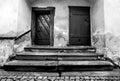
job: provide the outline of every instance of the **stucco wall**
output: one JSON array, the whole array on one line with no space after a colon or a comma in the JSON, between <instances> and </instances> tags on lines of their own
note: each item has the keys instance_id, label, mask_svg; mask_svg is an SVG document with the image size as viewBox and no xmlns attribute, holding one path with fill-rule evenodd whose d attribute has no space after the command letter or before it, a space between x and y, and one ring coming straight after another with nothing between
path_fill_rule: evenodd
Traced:
<instances>
[{"instance_id":1,"label":"stucco wall","mask_svg":"<svg viewBox=\"0 0 120 81\"><path fill-rule=\"evenodd\" d=\"M105 29L106 43L106 55L112 59L113 59L114 62L120 65L120 0L113 0L115 1L111 0L104 0L104 4L105 18Z\"/></svg>"},{"instance_id":2,"label":"stucco wall","mask_svg":"<svg viewBox=\"0 0 120 81\"><path fill-rule=\"evenodd\" d=\"M1 39L3 40L0 40L0 66L2 66L7 60L9 56L13 54L13 50L14 40L5 39Z\"/></svg>"},{"instance_id":3,"label":"stucco wall","mask_svg":"<svg viewBox=\"0 0 120 81\"><path fill-rule=\"evenodd\" d=\"M18 5L18 0L0 0L0 36L15 36L17 31L16 32L17 28L17 19Z\"/></svg>"},{"instance_id":4,"label":"stucco wall","mask_svg":"<svg viewBox=\"0 0 120 81\"><path fill-rule=\"evenodd\" d=\"M18 5L18 0L0 0L0 37L13 37L17 35L17 19ZM3 65L5 63L9 56L13 54L13 50L14 40L8 39L0 39L0 65Z\"/></svg>"},{"instance_id":5,"label":"stucco wall","mask_svg":"<svg viewBox=\"0 0 120 81\"><path fill-rule=\"evenodd\" d=\"M91 26L92 40L93 41L92 44L94 46L97 48L97 52L102 53L104 53L105 43L105 37L104 33L105 25L104 18L105 20L104 15L104 0L91 0Z\"/></svg>"},{"instance_id":6,"label":"stucco wall","mask_svg":"<svg viewBox=\"0 0 120 81\"><path fill-rule=\"evenodd\" d=\"M30 29L31 23L31 8L29 4L28 0L0 0L0 37L11 37L18 36L26 31ZM3 39L5 40L1 39L0 42L0 65L3 65L9 56L13 54L13 50L19 51L23 51L23 49L26 45L30 44L30 34L30 33L26 35L28 36L23 36L25 37L15 41L15 44L14 41L15 40L7 39Z\"/></svg>"},{"instance_id":7,"label":"stucco wall","mask_svg":"<svg viewBox=\"0 0 120 81\"><path fill-rule=\"evenodd\" d=\"M26 0L18 0L18 11L17 24L17 29L18 35L19 35L25 32L31 28L31 7L28 1Z\"/></svg>"},{"instance_id":8,"label":"stucco wall","mask_svg":"<svg viewBox=\"0 0 120 81\"><path fill-rule=\"evenodd\" d=\"M18 9L17 24L17 36L21 35L22 34L31 29L31 6L28 0L18 0ZM30 33L28 33L28 34L21 38L15 41L15 43L14 48L16 52L19 52L24 50L24 47L31 44L31 40Z\"/></svg>"},{"instance_id":9,"label":"stucco wall","mask_svg":"<svg viewBox=\"0 0 120 81\"><path fill-rule=\"evenodd\" d=\"M68 6L90 6L90 4L88 0L39 0L35 1L32 5L32 7L52 7L50 6L55 7L55 12L54 27L54 46L66 46L68 44L69 34L68 35L69 31L69 10ZM60 37L62 38L59 38Z\"/></svg>"},{"instance_id":10,"label":"stucco wall","mask_svg":"<svg viewBox=\"0 0 120 81\"><path fill-rule=\"evenodd\" d=\"M25 31L30 29L31 23L31 8L28 1L26 0L0 0L0 36L10 36L10 37L12 36L16 36L24 32Z\"/></svg>"}]
</instances>

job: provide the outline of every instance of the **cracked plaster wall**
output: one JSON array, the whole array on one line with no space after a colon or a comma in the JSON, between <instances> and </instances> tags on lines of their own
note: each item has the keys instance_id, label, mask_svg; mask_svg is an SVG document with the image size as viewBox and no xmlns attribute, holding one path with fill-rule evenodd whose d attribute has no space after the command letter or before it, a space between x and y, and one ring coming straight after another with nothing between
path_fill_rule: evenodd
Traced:
<instances>
[{"instance_id":1,"label":"cracked plaster wall","mask_svg":"<svg viewBox=\"0 0 120 81\"><path fill-rule=\"evenodd\" d=\"M19 2L18 6L18 10L17 25L17 34L18 36L22 34L31 29L31 6L29 2L27 1L29 0L18 0L18 4ZM29 46L27 45L31 45L31 36L29 32L28 34L17 40L15 42L14 48L15 52L20 52L24 51L24 47Z\"/></svg>"},{"instance_id":2,"label":"cracked plaster wall","mask_svg":"<svg viewBox=\"0 0 120 81\"><path fill-rule=\"evenodd\" d=\"M104 3L105 7L104 5L105 17L105 29L106 43L106 55L113 60L116 64L120 65L120 0L113 0L115 1L111 0L104 0Z\"/></svg>"},{"instance_id":3,"label":"cracked plaster wall","mask_svg":"<svg viewBox=\"0 0 120 81\"><path fill-rule=\"evenodd\" d=\"M1 9L0 16L0 37L15 37L25 32L30 29L31 23L31 8L28 1L26 0L0 0L0 11ZM20 39L14 42L14 40L8 39L3 39L5 40L1 39L0 42L0 65L3 65L7 60L9 56L13 54L14 51L12 50L20 51L18 50L23 50L23 47L26 45L30 44L30 36L28 33L28 35L22 38L22 40Z\"/></svg>"},{"instance_id":4,"label":"cracked plaster wall","mask_svg":"<svg viewBox=\"0 0 120 81\"><path fill-rule=\"evenodd\" d=\"M104 0L91 0L91 30L92 38L91 36L92 40L92 45L96 47L97 49L97 53L104 53L105 45L105 35L104 34L105 24L104 20L105 22L104 17Z\"/></svg>"},{"instance_id":5,"label":"cracked plaster wall","mask_svg":"<svg viewBox=\"0 0 120 81\"><path fill-rule=\"evenodd\" d=\"M18 5L18 0L0 0L0 37L12 37L16 36L17 32L17 19ZM3 65L11 54L13 53L13 47L14 41L12 40L4 39L0 39L0 65Z\"/></svg>"},{"instance_id":6,"label":"cracked plaster wall","mask_svg":"<svg viewBox=\"0 0 120 81\"><path fill-rule=\"evenodd\" d=\"M4 39L0 40L0 66L2 66L7 60L9 56L13 54L13 50L14 40L11 40Z\"/></svg>"},{"instance_id":7,"label":"cracked plaster wall","mask_svg":"<svg viewBox=\"0 0 120 81\"><path fill-rule=\"evenodd\" d=\"M92 28L92 37L93 35L92 40L93 41L92 44L94 46L96 46L98 54L99 53L104 53L106 57L108 57L112 59L117 65L120 65L120 21L119 23L120 19L120 0L92 0L91 5L92 3L91 8L91 15L92 23L91 21L92 25L91 24Z\"/></svg>"}]
</instances>

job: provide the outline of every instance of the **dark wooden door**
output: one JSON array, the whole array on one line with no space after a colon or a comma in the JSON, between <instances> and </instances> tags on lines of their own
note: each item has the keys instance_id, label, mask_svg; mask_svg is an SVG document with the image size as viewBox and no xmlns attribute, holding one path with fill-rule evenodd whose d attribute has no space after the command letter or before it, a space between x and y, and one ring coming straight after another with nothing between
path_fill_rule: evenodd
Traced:
<instances>
[{"instance_id":1,"label":"dark wooden door","mask_svg":"<svg viewBox=\"0 0 120 81\"><path fill-rule=\"evenodd\" d=\"M36 17L37 17L36 20L36 27L35 32L36 30L35 35L35 44L38 45L50 45L50 25L49 27L50 20L50 16L49 18L50 14L48 13L38 13Z\"/></svg>"},{"instance_id":2,"label":"dark wooden door","mask_svg":"<svg viewBox=\"0 0 120 81\"><path fill-rule=\"evenodd\" d=\"M70 22L69 26L70 24L69 33L69 45L75 45L82 46L80 45L85 46L90 46L91 44L90 29L90 8L88 7L69 7L70 20L69 24Z\"/></svg>"},{"instance_id":3,"label":"dark wooden door","mask_svg":"<svg viewBox=\"0 0 120 81\"><path fill-rule=\"evenodd\" d=\"M32 29L33 33L32 31L33 35L32 36L33 40L32 38L33 41L33 44L36 45L48 45L46 46L51 45L53 45L53 25L54 21L53 23L54 19L53 17L54 13L53 15L53 9L49 8L45 8L47 9L37 9L35 12L34 10L35 18L34 17L35 22L34 20L35 24Z\"/></svg>"}]
</instances>

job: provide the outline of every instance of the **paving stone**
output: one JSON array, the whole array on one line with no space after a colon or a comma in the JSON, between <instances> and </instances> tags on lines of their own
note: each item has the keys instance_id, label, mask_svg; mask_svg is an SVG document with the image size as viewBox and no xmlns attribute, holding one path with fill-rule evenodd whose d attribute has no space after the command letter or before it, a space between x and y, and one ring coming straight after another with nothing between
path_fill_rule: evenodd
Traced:
<instances>
[{"instance_id":1,"label":"paving stone","mask_svg":"<svg viewBox=\"0 0 120 81\"><path fill-rule=\"evenodd\" d=\"M77 79L80 79L80 77L78 76L74 77Z\"/></svg>"},{"instance_id":2,"label":"paving stone","mask_svg":"<svg viewBox=\"0 0 120 81\"><path fill-rule=\"evenodd\" d=\"M44 76L43 79L44 80L48 78L47 76Z\"/></svg>"},{"instance_id":3,"label":"paving stone","mask_svg":"<svg viewBox=\"0 0 120 81\"><path fill-rule=\"evenodd\" d=\"M54 81L56 78L57 77L48 77L48 79Z\"/></svg>"},{"instance_id":4,"label":"paving stone","mask_svg":"<svg viewBox=\"0 0 120 81\"><path fill-rule=\"evenodd\" d=\"M35 80L38 81L44 81L42 80Z\"/></svg>"},{"instance_id":5,"label":"paving stone","mask_svg":"<svg viewBox=\"0 0 120 81\"><path fill-rule=\"evenodd\" d=\"M75 77L70 77L70 80L75 80L77 78Z\"/></svg>"},{"instance_id":6,"label":"paving stone","mask_svg":"<svg viewBox=\"0 0 120 81\"><path fill-rule=\"evenodd\" d=\"M14 73L7 73L9 74L5 73L2 75L0 75L0 81L120 81L120 75L116 76L97 76L99 75L95 76L89 76L91 75L87 76L80 76L82 75L76 76L78 75L74 76L76 75L72 76L73 75L69 76L63 76L59 77L57 76L53 76L47 75L49 76L45 75L47 76L42 76L37 74L37 75L30 73L30 76L29 73L16 73L12 72ZM10 75L11 74L13 75Z\"/></svg>"},{"instance_id":7,"label":"paving stone","mask_svg":"<svg viewBox=\"0 0 120 81\"><path fill-rule=\"evenodd\" d=\"M77 81L81 81L78 79L74 80Z\"/></svg>"},{"instance_id":8,"label":"paving stone","mask_svg":"<svg viewBox=\"0 0 120 81\"><path fill-rule=\"evenodd\" d=\"M65 79L69 79L69 77L67 76L65 76Z\"/></svg>"},{"instance_id":9,"label":"paving stone","mask_svg":"<svg viewBox=\"0 0 120 81\"><path fill-rule=\"evenodd\" d=\"M60 79L59 81L64 81L64 79Z\"/></svg>"},{"instance_id":10,"label":"paving stone","mask_svg":"<svg viewBox=\"0 0 120 81\"><path fill-rule=\"evenodd\" d=\"M36 81L34 79L30 79L29 81Z\"/></svg>"},{"instance_id":11,"label":"paving stone","mask_svg":"<svg viewBox=\"0 0 120 81\"><path fill-rule=\"evenodd\" d=\"M65 79L65 81L71 81L69 79Z\"/></svg>"},{"instance_id":12,"label":"paving stone","mask_svg":"<svg viewBox=\"0 0 120 81\"><path fill-rule=\"evenodd\" d=\"M61 79L65 79L65 77L61 77Z\"/></svg>"},{"instance_id":13,"label":"paving stone","mask_svg":"<svg viewBox=\"0 0 120 81\"><path fill-rule=\"evenodd\" d=\"M61 77L56 77L56 79L61 79Z\"/></svg>"},{"instance_id":14,"label":"paving stone","mask_svg":"<svg viewBox=\"0 0 120 81\"><path fill-rule=\"evenodd\" d=\"M6 81L6 79L1 79L0 81Z\"/></svg>"},{"instance_id":15,"label":"paving stone","mask_svg":"<svg viewBox=\"0 0 120 81\"><path fill-rule=\"evenodd\" d=\"M38 76L37 79L39 79L39 80L44 78L42 76Z\"/></svg>"}]
</instances>

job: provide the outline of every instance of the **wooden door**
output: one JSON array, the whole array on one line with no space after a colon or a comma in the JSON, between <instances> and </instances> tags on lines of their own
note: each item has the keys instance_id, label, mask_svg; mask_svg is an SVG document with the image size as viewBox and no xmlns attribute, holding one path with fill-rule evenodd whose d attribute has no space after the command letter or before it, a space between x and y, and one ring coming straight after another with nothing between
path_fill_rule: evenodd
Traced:
<instances>
[{"instance_id":1,"label":"wooden door","mask_svg":"<svg viewBox=\"0 0 120 81\"><path fill-rule=\"evenodd\" d=\"M69 33L69 45L82 46L90 46L91 44L90 29L90 8L88 7L69 7L69 17L70 21L69 24L70 22L69 26L70 24Z\"/></svg>"},{"instance_id":2,"label":"wooden door","mask_svg":"<svg viewBox=\"0 0 120 81\"><path fill-rule=\"evenodd\" d=\"M35 19L34 23L35 21L35 24L33 28L32 27L33 31L33 36L32 34L33 38L32 36L33 39L32 40L34 45L45 45L50 46L48 45L53 45L53 27L54 21L53 23L54 19L53 16L54 18L53 14L54 16L53 11L51 8L47 8L45 9L38 9L35 11L34 12L35 16L34 20Z\"/></svg>"}]
</instances>

